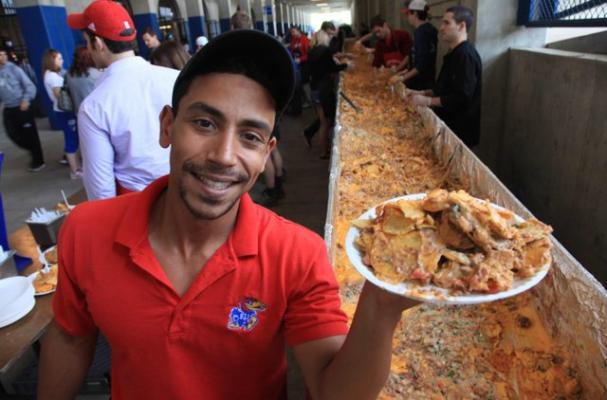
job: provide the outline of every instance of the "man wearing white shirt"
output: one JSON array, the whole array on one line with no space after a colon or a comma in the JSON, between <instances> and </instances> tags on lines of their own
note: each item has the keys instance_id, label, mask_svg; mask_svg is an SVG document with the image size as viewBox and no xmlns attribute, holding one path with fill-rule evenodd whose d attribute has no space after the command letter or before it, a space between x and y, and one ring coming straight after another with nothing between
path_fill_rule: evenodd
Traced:
<instances>
[{"instance_id":1,"label":"man wearing white shirt","mask_svg":"<svg viewBox=\"0 0 607 400\"><path fill-rule=\"evenodd\" d=\"M84 184L89 200L113 197L120 194L141 190L157 178L169 172L169 151L159 146L159 113L166 104L170 104L172 89L179 71L152 65L134 54L136 32L132 19L120 3L108 0L96 0L87 7L82 14L72 14L68 16L68 25L73 29L83 30L87 45L98 68L106 68L93 91L81 104L78 115L78 124L83 158Z\"/></svg>"}]
</instances>

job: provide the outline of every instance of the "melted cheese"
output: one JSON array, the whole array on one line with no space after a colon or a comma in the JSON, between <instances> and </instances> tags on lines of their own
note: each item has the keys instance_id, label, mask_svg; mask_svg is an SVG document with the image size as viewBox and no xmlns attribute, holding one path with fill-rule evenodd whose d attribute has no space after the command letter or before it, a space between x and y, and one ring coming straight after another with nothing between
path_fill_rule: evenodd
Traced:
<instances>
[{"instance_id":1,"label":"melted cheese","mask_svg":"<svg viewBox=\"0 0 607 400\"><path fill-rule=\"evenodd\" d=\"M406 311L395 335L391 374L379 399L527 399L531 400L578 399L583 398L576 376L576 370L567 354L548 333L535 309L531 295L524 294L508 300L479 306L456 307L422 305ZM340 137L340 174L336 183L333 215L334 235L332 239L335 270L340 283L343 306L351 321L363 280L350 265L344 250L345 237L350 222L371 206L387 199L410 193L425 192L435 188L467 189L462 183L452 178L433 153L429 143L416 141L416 132L422 129L420 117L414 110L406 108L387 88L387 76L372 72L361 57L355 70L344 74L342 88L363 111L357 114L345 102L341 105L339 122L342 126Z\"/></svg>"}]
</instances>

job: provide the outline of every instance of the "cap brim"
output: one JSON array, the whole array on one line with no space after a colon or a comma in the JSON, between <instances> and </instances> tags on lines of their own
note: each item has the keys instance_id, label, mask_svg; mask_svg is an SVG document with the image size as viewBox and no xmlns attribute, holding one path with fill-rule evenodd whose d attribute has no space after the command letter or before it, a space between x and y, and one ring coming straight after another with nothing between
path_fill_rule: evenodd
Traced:
<instances>
[{"instance_id":1,"label":"cap brim","mask_svg":"<svg viewBox=\"0 0 607 400\"><path fill-rule=\"evenodd\" d=\"M79 13L81 14L72 14L68 15L67 19L67 23L70 28L80 30L86 28L87 24L87 22L85 18L84 13Z\"/></svg>"},{"instance_id":2,"label":"cap brim","mask_svg":"<svg viewBox=\"0 0 607 400\"><path fill-rule=\"evenodd\" d=\"M175 86L181 81L188 77L198 75L201 71L212 69L212 65L221 60L237 57L252 61L261 72L272 80L275 84L271 94L276 102L277 112L282 113L289 103L295 88L295 73L292 59L286 48L275 38L263 32L249 29L241 29L224 33L210 40L185 66L177 79Z\"/></svg>"}]
</instances>

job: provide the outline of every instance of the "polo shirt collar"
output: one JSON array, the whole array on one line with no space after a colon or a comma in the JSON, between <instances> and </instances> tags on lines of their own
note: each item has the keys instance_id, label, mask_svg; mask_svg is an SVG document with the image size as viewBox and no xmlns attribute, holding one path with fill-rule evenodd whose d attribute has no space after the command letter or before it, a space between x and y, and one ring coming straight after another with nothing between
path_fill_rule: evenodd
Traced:
<instances>
[{"instance_id":1,"label":"polo shirt collar","mask_svg":"<svg viewBox=\"0 0 607 400\"><path fill-rule=\"evenodd\" d=\"M116 241L131 249L136 247L147 239L149 218L152 207L155 201L168 186L168 175L158 179L152 183L141 192L129 195L138 197L131 201L125 214L117 230ZM238 215L235 225L228 239L234 252L237 257L249 256L258 254L258 230L259 226L258 215L258 206L254 204L247 192L240 199Z\"/></svg>"}]
</instances>

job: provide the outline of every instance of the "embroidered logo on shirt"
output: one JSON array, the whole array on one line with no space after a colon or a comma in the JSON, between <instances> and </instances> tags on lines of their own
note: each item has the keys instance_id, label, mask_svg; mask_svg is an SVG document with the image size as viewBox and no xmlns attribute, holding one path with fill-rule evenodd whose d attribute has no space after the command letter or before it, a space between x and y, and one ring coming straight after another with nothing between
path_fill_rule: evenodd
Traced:
<instances>
[{"instance_id":1,"label":"embroidered logo on shirt","mask_svg":"<svg viewBox=\"0 0 607 400\"><path fill-rule=\"evenodd\" d=\"M238 306L232 308L230 312L227 327L231 330L242 330L249 333L258 323L258 312L262 312L266 310L266 306L258 300L250 297L246 297L241 300Z\"/></svg>"}]
</instances>

